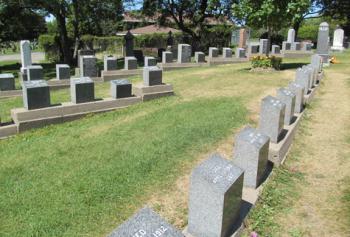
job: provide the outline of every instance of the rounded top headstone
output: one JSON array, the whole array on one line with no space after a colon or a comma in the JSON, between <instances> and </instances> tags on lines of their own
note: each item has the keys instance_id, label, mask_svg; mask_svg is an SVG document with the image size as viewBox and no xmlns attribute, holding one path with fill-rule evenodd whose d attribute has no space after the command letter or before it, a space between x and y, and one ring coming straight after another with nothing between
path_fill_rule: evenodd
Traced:
<instances>
[{"instance_id":1,"label":"rounded top headstone","mask_svg":"<svg viewBox=\"0 0 350 237\"><path fill-rule=\"evenodd\" d=\"M319 27L320 30L328 30L329 28L329 24L326 22L322 22Z\"/></svg>"}]
</instances>

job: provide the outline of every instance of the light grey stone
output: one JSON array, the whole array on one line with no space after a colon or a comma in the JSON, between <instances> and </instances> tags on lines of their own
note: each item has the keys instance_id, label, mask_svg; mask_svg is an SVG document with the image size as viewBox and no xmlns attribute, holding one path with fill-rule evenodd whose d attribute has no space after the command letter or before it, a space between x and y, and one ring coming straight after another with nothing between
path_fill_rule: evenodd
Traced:
<instances>
[{"instance_id":1,"label":"light grey stone","mask_svg":"<svg viewBox=\"0 0 350 237\"><path fill-rule=\"evenodd\" d=\"M323 69L322 62L322 57L317 54L315 54L311 56L311 65L315 68L316 68L318 72L322 72L322 67Z\"/></svg>"},{"instance_id":2,"label":"light grey stone","mask_svg":"<svg viewBox=\"0 0 350 237\"><path fill-rule=\"evenodd\" d=\"M291 45L291 50L296 51L302 50L301 49L301 43L299 42L293 42Z\"/></svg>"},{"instance_id":3,"label":"light grey stone","mask_svg":"<svg viewBox=\"0 0 350 237\"><path fill-rule=\"evenodd\" d=\"M305 65L301 68L303 68L306 73L307 73L309 77L309 81L308 88L310 90L315 86L313 85L317 83L313 81L317 80L316 79L315 75L314 71L315 72L314 68L309 65Z\"/></svg>"},{"instance_id":4,"label":"light grey stone","mask_svg":"<svg viewBox=\"0 0 350 237\"><path fill-rule=\"evenodd\" d=\"M232 49L230 48L223 48L223 58L232 58Z\"/></svg>"},{"instance_id":5,"label":"light grey stone","mask_svg":"<svg viewBox=\"0 0 350 237\"><path fill-rule=\"evenodd\" d=\"M287 42L291 43L295 42L295 30L293 29L289 29L288 32Z\"/></svg>"},{"instance_id":6,"label":"light grey stone","mask_svg":"<svg viewBox=\"0 0 350 237\"><path fill-rule=\"evenodd\" d=\"M302 50L305 51L311 51L312 49L312 45L314 44L307 42L303 42L302 46Z\"/></svg>"},{"instance_id":7,"label":"light grey stone","mask_svg":"<svg viewBox=\"0 0 350 237\"><path fill-rule=\"evenodd\" d=\"M81 68L82 62L82 57L85 56L93 56L95 55L95 51L94 50L86 49L80 49L82 50L78 50L78 60L77 64L78 68Z\"/></svg>"},{"instance_id":8,"label":"light grey stone","mask_svg":"<svg viewBox=\"0 0 350 237\"><path fill-rule=\"evenodd\" d=\"M242 199L243 177L243 171L231 162L223 158L218 154L213 154L209 158L194 169L191 176L190 185L189 210L188 227L188 233L196 237L225 237L230 235L231 229L236 220L239 215Z\"/></svg>"},{"instance_id":9,"label":"light grey stone","mask_svg":"<svg viewBox=\"0 0 350 237\"><path fill-rule=\"evenodd\" d=\"M235 139L234 154L234 158L233 163L244 171L244 186L253 188L257 188L260 184L265 173L267 167L268 161L269 143L270 141L269 137L263 134L256 129L248 126L241 130L238 134Z\"/></svg>"},{"instance_id":10,"label":"light grey stone","mask_svg":"<svg viewBox=\"0 0 350 237\"><path fill-rule=\"evenodd\" d=\"M111 233L108 237L185 237L181 232L167 222L151 209L149 208L144 208L127 220Z\"/></svg>"},{"instance_id":11,"label":"light grey stone","mask_svg":"<svg viewBox=\"0 0 350 237\"><path fill-rule=\"evenodd\" d=\"M28 110L38 109L41 108L50 107L51 103L50 102L50 92L48 84L45 80L35 80L33 81L24 81L22 85L23 97L23 101L24 107Z\"/></svg>"},{"instance_id":12,"label":"light grey stone","mask_svg":"<svg viewBox=\"0 0 350 237\"><path fill-rule=\"evenodd\" d=\"M288 41L283 41L282 44L282 50L285 51L291 50L291 43L287 42Z\"/></svg>"},{"instance_id":13,"label":"light grey stone","mask_svg":"<svg viewBox=\"0 0 350 237\"><path fill-rule=\"evenodd\" d=\"M319 29L317 43L317 54L321 56L323 60L324 63L328 64L329 58L329 26L327 22L324 22L320 24Z\"/></svg>"},{"instance_id":14,"label":"light grey stone","mask_svg":"<svg viewBox=\"0 0 350 237\"><path fill-rule=\"evenodd\" d=\"M6 74L0 74L0 91L15 90L15 80L14 75L9 73L4 73Z\"/></svg>"},{"instance_id":15,"label":"light grey stone","mask_svg":"<svg viewBox=\"0 0 350 237\"><path fill-rule=\"evenodd\" d=\"M296 71L295 82L300 85L304 88L304 94L307 95L309 91L310 82L310 78L309 74L306 70L302 68L298 68Z\"/></svg>"},{"instance_id":16,"label":"light grey stone","mask_svg":"<svg viewBox=\"0 0 350 237\"><path fill-rule=\"evenodd\" d=\"M112 80L111 83L111 94L112 98L116 99L123 98L131 97L132 95L132 85L129 80L125 79L121 79L117 80Z\"/></svg>"},{"instance_id":17,"label":"light grey stone","mask_svg":"<svg viewBox=\"0 0 350 237\"><path fill-rule=\"evenodd\" d=\"M284 103L286 105L285 109L284 124L288 126L289 125L293 122L294 113L295 113L296 94L290 90L285 88L279 88L277 91L277 99Z\"/></svg>"},{"instance_id":18,"label":"light grey stone","mask_svg":"<svg viewBox=\"0 0 350 237\"><path fill-rule=\"evenodd\" d=\"M164 64L168 63L172 63L173 61L173 53L168 51L164 51L163 53L162 51L162 63Z\"/></svg>"},{"instance_id":19,"label":"light grey stone","mask_svg":"<svg viewBox=\"0 0 350 237\"><path fill-rule=\"evenodd\" d=\"M255 54L259 53L259 44L253 43L249 43L248 46L248 55Z\"/></svg>"},{"instance_id":20,"label":"light grey stone","mask_svg":"<svg viewBox=\"0 0 350 237\"><path fill-rule=\"evenodd\" d=\"M289 90L290 90L296 95L295 104L295 109L294 107L295 113L300 113L303 111L304 107L304 87L295 82L290 82L288 86Z\"/></svg>"},{"instance_id":21,"label":"light grey stone","mask_svg":"<svg viewBox=\"0 0 350 237\"><path fill-rule=\"evenodd\" d=\"M59 81L60 80L70 79L70 66L66 64L57 64L56 67L56 77Z\"/></svg>"},{"instance_id":22,"label":"light grey stone","mask_svg":"<svg viewBox=\"0 0 350 237\"><path fill-rule=\"evenodd\" d=\"M137 69L137 59L134 57L125 57L125 68L123 69L128 70L132 70Z\"/></svg>"},{"instance_id":23,"label":"light grey stone","mask_svg":"<svg viewBox=\"0 0 350 237\"><path fill-rule=\"evenodd\" d=\"M26 76L27 74L27 78L29 81L38 80L43 80L43 67L39 65L31 65L26 67L27 71Z\"/></svg>"},{"instance_id":24,"label":"light grey stone","mask_svg":"<svg viewBox=\"0 0 350 237\"><path fill-rule=\"evenodd\" d=\"M202 52L195 52L195 62L198 63L204 63L205 61L205 54Z\"/></svg>"},{"instance_id":25,"label":"light grey stone","mask_svg":"<svg viewBox=\"0 0 350 237\"><path fill-rule=\"evenodd\" d=\"M23 41L20 41L21 61L22 65L22 69L21 71L23 72L25 68L31 65L32 65L31 50L30 45L30 41L26 40L21 40Z\"/></svg>"},{"instance_id":26,"label":"light grey stone","mask_svg":"<svg viewBox=\"0 0 350 237\"><path fill-rule=\"evenodd\" d=\"M270 137L270 141L274 143L278 143L283 128L285 113L286 105L282 102L276 98L271 96L268 96L263 99L262 98L259 125L259 130L263 133Z\"/></svg>"},{"instance_id":27,"label":"light grey stone","mask_svg":"<svg viewBox=\"0 0 350 237\"><path fill-rule=\"evenodd\" d=\"M269 49L268 48L268 39L260 39L259 53L262 54L267 54Z\"/></svg>"},{"instance_id":28,"label":"light grey stone","mask_svg":"<svg viewBox=\"0 0 350 237\"><path fill-rule=\"evenodd\" d=\"M144 59L144 67L155 66L157 65L157 61L156 58L152 57L150 57L146 56Z\"/></svg>"},{"instance_id":29,"label":"light grey stone","mask_svg":"<svg viewBox=\"0 0 350 237\"><path fill-rule=\"evenodd\" d=\"M96 62L97 64L97 59L95 56L89 55L87 56L82 56L81 72L81 76L84 77L98 77L98 72Z\"/></svg>"},{"instance_id":30,"label":"light grey stone","mask_svg":"<svg viewBox=\"0 0 350 237\"><path fill-rule=\"evenodd\" d=\"M191 61L192 51L192 47L190 45L186 44L178 44L178 63L190 63Z\"/></svg>"},{"instance_id":31,"label":"light grey stone","mask_svg":"<svg viewBox=\"0 0 350 237\"><path fill-rule=\"evenodd\" d=\"M273 45L272 48L272 54L280 54L280 46L278 45Z\"/></svg>"},{"instance_id":32,"label":"light grey stone","mask_svg":"<svg viewBox=\"0 0 350 237\"><path fill-rule=\"evenodd\" d=\"M79 78L75 78L71 79L70 84L71 98L71 102L75 104L81 103L90 102L95 100L94 85L94 83L92 79L88 77L83 77Z\"/></svg>"},{"instance_id":33,"label":"light grey stone","mask_svg":"<svg viewBox=\"0 0 350 237\"><path fill-rule=\"evenodd\" d=\"M160 67L152 66L154 67L144 67L143 72L143 77L144 85L146 86L150 86L161 85L162 83L162 69L158 68Z\"/></svg>"},{"instance_id":34,"label":"light grey stone","mask_svg":"<svg viewBox=\"0 0 350 237\"><path fill-rule=\"evenodd\" d=\"M333 43L332 50L343 51L344 49L344 30L340 28L339 28L334 31Z\"/></svg>"},{"instance_id":35,"label":"light grey stone","mask_svg":"<svg viewBox=\"0 0 350 237\"><path fill-rule=\"evenodd\" d=\"M236 58L245 58L246 56L246 50L243 48L236 48L236 55L235 53Z\"/></svg>"},{"instance_id":36,"label":"light grey stone","mask_svg":"<svg viewBox=\"0 0 350 237\"><path fill-rule=\"evenodd\" d=\"M209 47L209 56L208 54L209 58L215 58L219 56L219 52L218 48L214 47Z\"/></svg>"},{"instance_id":37,"label":"light grey stone","mask_svg":"<svg viewBox=\"0 0 350 237\"><path fill-rule=\"evenodd\" d=\"M105 56L104 59L104 71L113 71L118 69L117 58L112 56Z\"/></svg>"}]
</instances>

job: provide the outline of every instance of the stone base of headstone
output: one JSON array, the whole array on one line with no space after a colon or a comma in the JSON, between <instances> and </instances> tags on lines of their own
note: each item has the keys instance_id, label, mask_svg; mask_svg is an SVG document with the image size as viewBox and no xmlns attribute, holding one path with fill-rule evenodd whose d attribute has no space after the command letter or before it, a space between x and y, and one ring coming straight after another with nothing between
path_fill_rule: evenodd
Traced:
<instances>
[{"instance_id":1,"label":"stone base of headstone","mask_svg":"<svg viewBox=\"0 0 350 237\"><path fill-rule=\"evenodd\" d=\"M318 86L316 86L310 90L309 89L309 93L306 95L304 95L304 103L306 104L310 104L313 99L318 88Z\"/></svg>"},{"instance_id":2,"label":"stone base of headstone","mask_svg":"<svg viewBox=\"0 0 350 237\"><path fill-rule=\"evenodd\" d=\"M346 49L344 47L340 46L332 46L331 49L333 51L338 51L342 52Z\"/></svg>"},{"instance_id":3,"label":"stone base of headstone","mask_svg":"<svg viewBox=\"0 0 350 237\"><path fill-rule=\"evenodd\" d=\"M205 54L202 52L195 52L195 62L198 63L204 63L205 61Z\"/></svg>"},{"instance_id":4,"label":"stone base of headstone","mask_svg":"<svg viewBox=\"0 0 350 237\"><path fill-rule=\"evenodd\" d=\"M12 90L8 91L0 91L0 98L4 98L17 97L21 97L22 95L22 90Z\"/></svg>"},{"instance_id":5,"label":"stone base of headstone","mask_svg":"<svg viewBox=\"0 0 350 237\"><path fill-rule=\"evenodd\" d=\"M15 90L15 81L14 76L15 75L6 73L7 74L0 74L0 91L4 91Z\"/></svg>"},{"instance_id":6,"label":"stone base of headstone","mask_svg":"<svg viewBox=\"0 0 350 237\"><path fill-rule=\"evenodd\" d=\"M85 103L76 104L69 102L56 106L45 108L33 110L27 110L23 108L11 109L11 116L13 120L18 127L18 131L20 132L35 128L39 128L48 125L61 123L78 119L92 113L97 113L106 112L118 109L127 107L137 103L141 102L141 97L131 97L127 98L123 98L119 99L107 98L101 100Z\"/></svg>"},{"instance_id":7,"label":"stone base of headstone","mask_svg":"<svg viewBox=\"0 0 350 237\"><path fill-rule=\"evenodd\" d=\"M141 84L134 86L133 89L135 95L141 97L143 101L151 100L157 98L174 95L174 93L173 86L169 84L158 85L154 86L146 86L142 84Z\"/></svg>"},{"instance_id":8,"label":"stone base of headstone","mask_svg":"<svg viewBox=\"0 0 350 237\"><path fill-rule=\"evenodd\" d=\"M105 81L103 82L119 79L121 79L133 76L142 75L143 71L143 69L137 69L133 70L125 70L107 71L102 71L101 74L102 81Z\"/></svg>"},{"instance_id":9,"label":"stone base of headstone","mask_svg":"<svg viewBox=\"0 0 350 237\"><path fill-rule=\"evenodd\" d=\"M270 142L269 155L269 160L276 166L280 166L284 161L287 155L294 138L295 134L300 123L301 119L303 115L303 112L299 114L296 113L294 116L294 120L292 124L287 126L284 126L284 130L283 132L285 133L283 137L278 143L274 143Z\"/></svg>"},{"instance_id":10,"label":"stone base of headstone","mask_svg":"<svg viewBox=\"0 0 350 237\"><path fill-rule=\"evenodd\" d=\"M188 63L184 64L178 63L168 63L164 64L162 63L157 65L164 70L162 71L168 71L180 69L193 68L195 67L208 66L208 63Z\"/></svg>"},{"instance_id":11,"label":"stone base of headstone","mask_svg":"<svg viewBox=\"0 0 350 237\"><path fill-rule=\"evenodd\" d=\"M8 138L8 137L16 135L17 133L18 128L16 124L12 124L8 125L0 126L0 140L3 139Z\"/></svg>"}]
</instances>

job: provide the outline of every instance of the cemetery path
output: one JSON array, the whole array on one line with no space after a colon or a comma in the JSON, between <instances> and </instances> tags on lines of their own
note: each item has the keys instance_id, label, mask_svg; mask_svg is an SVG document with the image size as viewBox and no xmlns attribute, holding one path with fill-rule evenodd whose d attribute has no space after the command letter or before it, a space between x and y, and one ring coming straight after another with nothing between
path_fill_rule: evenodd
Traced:
<instances>
[{"instance_id":1,"label":"cemetery path","mask_svg":"<svg viewBox=\"0 0 350 237\"><path fill-rule=\"evenodd\" d=\"M0 55L0 61L20 61L20 54L10 54L8 55ZM41 61L45 60L45 53L41 52L33 52L32 55L32 59L33 63L39 63Z\"/></svg>"},{"instance_id":2,"label":"cemetery path","mask_svg":"<svg viewBox=\"0 0 350 237\"><path fill-rule=\"evenodd\" d=\"M350 232L347 221L346 212L343 196L346 186L345 181L350 175L350 161L349 157L350 151L349 141L350 127L350 105L349 107L350 95L349 76L348 72L338 73L341 70L327 69L327 77L318 93L317 98L309 111L310 117L310 121L306 121L306 135L301 137L304 146L303 151L297 158L287 162L287 166L298 170L304 174L304 181L297 184L297 190L300 190L300 196L298 200L293 202L286 207L289 211L278 216L276 223L279 223L282 229L281 236L330 236L334 237L341 236L350 236Z\"/></svg>"}]
</instances>

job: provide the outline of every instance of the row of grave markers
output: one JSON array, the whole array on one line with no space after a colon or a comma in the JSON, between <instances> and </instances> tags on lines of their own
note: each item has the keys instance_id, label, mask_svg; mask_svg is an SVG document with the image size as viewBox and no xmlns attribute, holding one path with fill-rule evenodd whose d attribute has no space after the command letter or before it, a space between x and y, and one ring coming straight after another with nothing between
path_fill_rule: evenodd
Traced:
<instances>
[{"instance_id":1,"label":"row of grave markers","mask_svg":"<svg viewBox=\"0 0 350 237\"><path fill-rule=\"evenodd\" d=\"M318 84L321 78L322 64L322 57L314 54L311 59L311 64L297 70L295 80L289 84L287 88L281 88L277 90L277 97L268 96L262 99L258 129L248 126L241 130L236 136L233 156L233 160L227 160L219 154L213 154L206 160L193 169L190 180L188 226L184 232L178 230L167 222L151 209L147 207L142 209L112 232L108 237L157 237L161 236L184 237L227 237L232 235L241 220L242 197L243 187L255 189L259 187L267 171L269 156L269 145L279 142L283 128L293 123L293 116L302 114L305 104L304 97Z\"/></svg>"}]
</instances>

